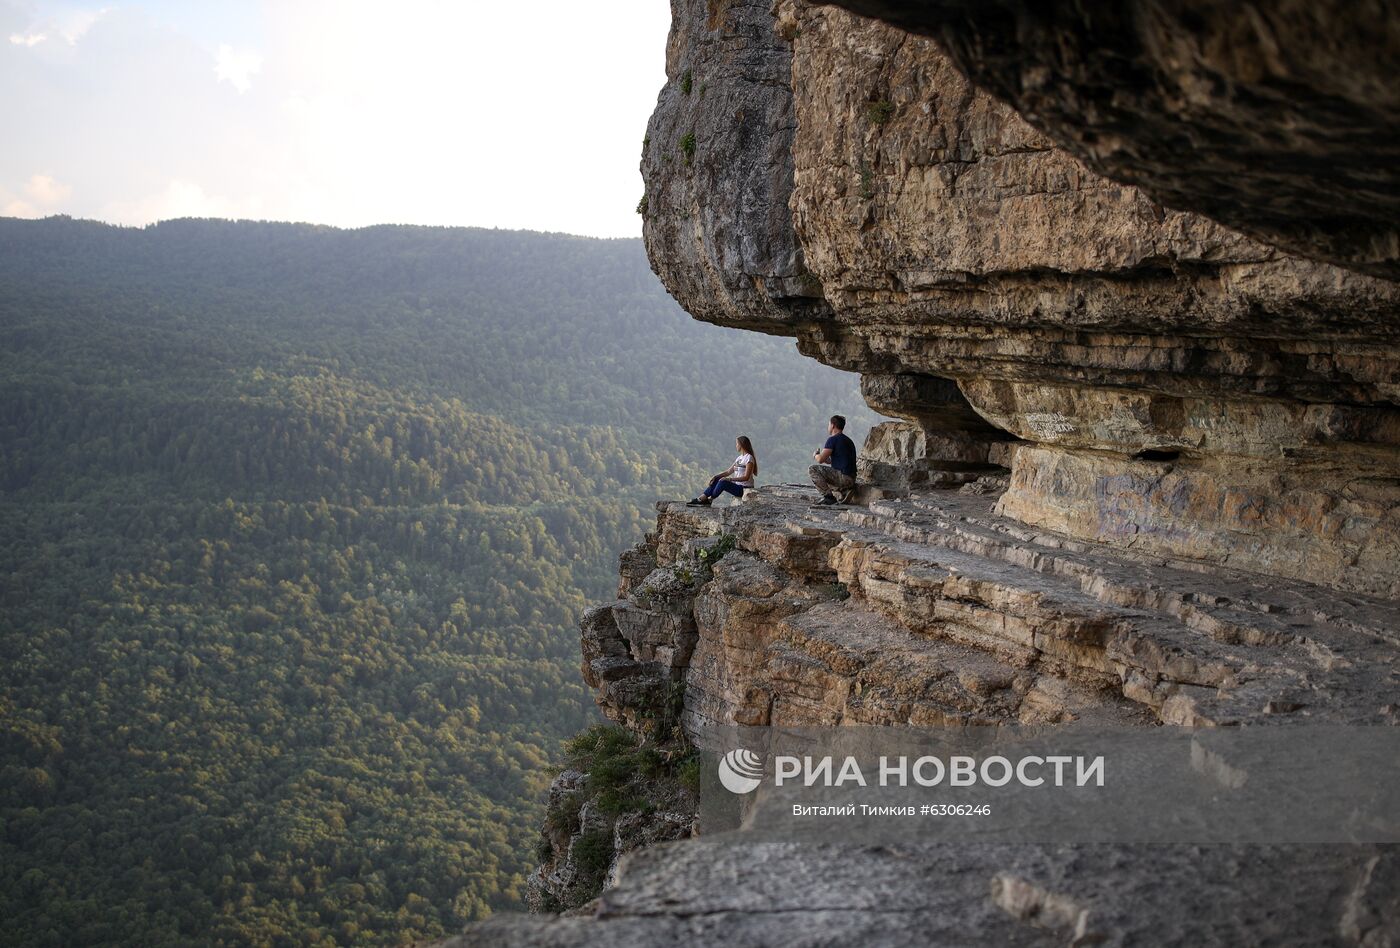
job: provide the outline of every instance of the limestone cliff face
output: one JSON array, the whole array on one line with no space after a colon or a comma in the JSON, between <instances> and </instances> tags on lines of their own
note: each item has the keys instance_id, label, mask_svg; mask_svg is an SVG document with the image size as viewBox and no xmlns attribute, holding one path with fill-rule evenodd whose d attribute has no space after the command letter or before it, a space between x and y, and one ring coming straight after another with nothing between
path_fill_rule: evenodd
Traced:
<instances>
[{"instance_id":1,"label":"limestone cliff face","mask_svg":"<svg viewBox=\"0 0 1400 948\"><path fill-rule=\"evenodd\" d=\"M796 336L804 353L862 375L873 407L919 423L944 459L967 458L968 443L1020 439L1002 512L1025 523L1092 540L1129 540L1135 548L1384 595L1400 593L1391 561L1400 545L1400 415L1396 412L1400 286L1282 252L1198 215L1163 208L1143 192L1099 176L992 96L974 88L935 42L837 9L784 0L774 5L678 0L668 57L671 79L653 117L642 167L647 184L646 242L654 267L678 300L700 319Z\"/></svg>"},{"instance_id":2,"label":"limestone cliff face","mask_svg":"<svg viewBox=\"0 0 1400 948\"><path fill-rule=\"evenodd\" d=\"M1197 0L1082 0L1072 4L1014 0L831 0L838 5L937 39L960 69L1102 174L1136 185L1166 205L1199 212L1294 251L1393 279L1400 275L1400 92L1393 67L1400 54L1400 7L1388 0L1366 3L1331 0L1253 4Z\"/></svg>"},{"instance_id":3,"label":"limestone cliff face","mask_svg":"<svg viewBox=\"0 0 1400 948\"><path fill-rule=\"evenodd\" d=\"M803 353L861 375L866 402L894 418L865 437L854 505L814 509L809 487L765 484L728 507L659 503L656 530L621 558L618 599L590 610L580 626L583 675L611 720L639 735L680 696L679 727L697 739L709 726L1099 724L1142 726L1400 725L1400 284L1394 283L1393 124L1366 151L1359 131L1390 115L1397 84L1365 63L1341 77L1317 75L1317 64L1359 48L1390 48L1397 20L1377 4L1381 36L1307 38L1307 56L1259 49L1271 37L1302 43L1303 7L1214 4L961 2L673 0L667 83L649 126L643 160L645 241L655 271L693 316L723 325L796 337ZM469 944L652 944L688 939L727 944L1400 944L1400 860L1393 848L962 846L911 839L906 846L721 845L701 838L647 847L618 859L592 919L498 920L473 931ZM1253 16L1258 28L1241 40L1196 50L1184 37ZM682 813L629 829L642 842L684 835L691 827ZM1360 96L1372 75L1374 109L1330 114L1318 104ZM1248 167L1277 120L1278 167ZM1357 17L1325 2L1319 24L1347 30ZM1237 50L1234 87L1202 81ZM1106 84L1116 54L1128 79L1121 96ZM1171 122L1204 153L1173 152ZM1289 88L1299 95L1296 110L1268 104ZM556 870L570 841L550 841ZM1352 83L1330 100L1310 90Z\"/></svg>"},{"instance_id":4,"label":"limestone cliff face","mask_svg":"<svg viewBox=\"0 0 1400 948\"><path fill-rule=\"evenodd\" d=\"M824 299L806 270L788 204L793 172L791 138L796 119L790 87L791 49L775 31L766 2L673 3L673 27L667 49L668 78L644 139L645 214L648 248L655 260L667 260L667 285L698 319L792 335L791 323L828 314Z\"/></svg>"},{"instance_id":5,"label":"limestone cliff face","mask_svg":"<svg viewBox=\"0 0 1400 948\"><path fill-rule=\"evenodd\" d=\"M655 531L622 558L619 599L591 610L581 624L583 672L608 717L641 735L677 688L683 695L682 725L698 735L710 724L943 726L1082 723L1114 725L1400 724L1400 604L1312 585L1263 583L1252 573L1163 559L1021 526L993 510L1000 477L981 475L956 489L931 487L841 510L810 508L810 490L763 486L732 506L708 509L661 502ZM585 839L604 834L617 858L600 899L557 918L500 917L469 929L457 946L726 944L742 946L1172 944L1390 945L1400 939L1400 856L1393 847L1063 846L960 843L914 837L901 846L689 840L690 816L671 807L638 812L604 826L596 806L583 805L570 835L550 836L545 864L530 881L546 910L577 904ZM569 769L551 790L551 812L597 776Z\"/></svg>"},{"instance_id":6,"label":"limestone cliff face","mask_svg":"<svg viewBox=\"0 0 1400 948\"><path fill-rule=\"evenodd\" d=\"M649 568L617 601L592 610L581 625L584 674L607 715L639 731L671 687L684 688L684 725L697 734L710 724L759 725L1093 723L1227 725L1285 720L1359 724L1399 724L1400 602L1355 596L1308 584L1261 584L1253 573L1143 556L1109 543L1068 542L1062 533L1026 529L996 512L997 486L980 491L982 477L957 489L929 489L838 511L812 509L810 491L792 487L761 487L742 503L718 510L660 503L657 529L631 556Z\"/></svg>"}]
</instances>

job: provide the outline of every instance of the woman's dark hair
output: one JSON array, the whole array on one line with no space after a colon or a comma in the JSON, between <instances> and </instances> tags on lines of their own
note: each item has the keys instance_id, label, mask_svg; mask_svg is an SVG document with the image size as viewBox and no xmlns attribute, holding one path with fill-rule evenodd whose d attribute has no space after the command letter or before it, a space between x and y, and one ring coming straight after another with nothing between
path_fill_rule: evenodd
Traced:
<instances>
[{"instance_id":1,"label":"woman's dark hair","mask_svg":"<svg viewBox=\"0 0 1400 948\"><path fill-rule=\"evenodd\" d=\"M752 470L749 472L752 476L756 476L758 472L758 461L751 440L746 436L738 436L736 439L742 450L753 458Z\"/></svg>"},{"instance_id":2,"label":"woman's dark hair","mask_svg":"<svg viewBox=\"0 0 1400 948\"><path fill-rule=\"evenodd\" d=\"M833 415L830 419L830 423L835 426L838 430L843 431L846 423L845 416L839 415Z\"/></svg>"}]
</instances>

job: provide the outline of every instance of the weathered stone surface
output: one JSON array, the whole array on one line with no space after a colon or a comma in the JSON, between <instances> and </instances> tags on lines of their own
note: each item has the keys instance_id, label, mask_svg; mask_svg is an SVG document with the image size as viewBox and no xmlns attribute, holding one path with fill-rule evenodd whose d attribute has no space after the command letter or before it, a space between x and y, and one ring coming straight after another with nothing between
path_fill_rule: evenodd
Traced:
<instances>
[{"instance_id":1,"label":"weathered stone surface","mask_svg":"<svg viewBox=\"0 0 1400 948\"><path fill-rule=\"evenodd\" d=\"M723 558L715 567L714 579L696 599L695 610L699 638L686 679L686 713L693 726L710 723L768 724L772 698L764 665L771 646L781 631L781 620L810 607L822 598L821 592L749 554L736 551Z\"/></svg>"},{"instance_id":2,"label":"weathered stone surface","mask_svg":"<svg viewBox=\"0 0 1400 948\"><path fill-rule=\"evenodd\" d=\"M1002 434L970 405L956 383L951 380L926 375L866 374L861 377L861 393L868 405L878 412L907 420L925 429L943 432L966 432L971 435Z\"/></svg>"},{"instance_id":3,"label":"weathered stone surface","mask_svg":"<svg viewBox=\"0 0 1400 948\"><path fill-rule=\"evenodd\" d=\"M997 492L923 491L857 508L811 508L814 491L762 486L739 504L708 509L663 502L653 542L623 560L654 559L655 567L626 599L589 612L581 624L587 675L608 715L641 733L651 726L666 688L684 687L682 724L696 734L713 724L962 726L968 724L1089 722L1119 726L1319 723L1400 724L1400 605L1392 599L1340 593L1318 584L1261 584L1254 573L1147 555L1116 542L1090 543L999 516ZM617 852L636 852L614 863L593 917L550 921L504 918L468 930L469 944L648 944L660 938L713 937L740 944L773 945L775 917L789 920L790 944L927 944L932 931L951 944L1231 942L1245 932L1274 944L1387 944L1394 932L1400 881L1389 850L1329 848L1322 874L1296 851L1255 847L1153 847L937 846L886 864L882 850L786 847L782 874L794 885L753 885L734 862L769 858L762 846L727 848L702 839L675 847L636 848L691 832L689 812L666 808L609 828ZM579 837L602 828L596 808L585 805L569 838L549 840L556 857L529 880L541 906L568 904L581 883L571 853ZM577 792L582 776L565 772L550 796ZM890 885L896 869L921 878L917 892ZM829 901L815 878L839 878L842 901ZM1180 902L1208 898L1210 907L1182 913ZM1299 898L1310 908L1293 918Z\"/></svg>"},{"instance_id":4,"label":"weathered stone surface","mask_svg":"<svg viewBox=\"0 0 1400 948\"><path fill-rule=\"evenodd\" d=\"M1395 896L1395 887L1382 885L1380 874L1395 854L1361 847L1075 846L1014 846L930 844L863 846L805 843L748 843L701 839L636 851L625 860L617 887L604 894L593 918L498 917L476 926L446 946L544 946L702 944L754 948L861 945L876 948L985 945L1295 945L1392 945L1393 923L1367 913Z\"/></svg>"},{"instance_id":5,"label":"weathered stone surface","mask_svg":"<svg viewBox=\"0 0 1400 948\"><path fill-rule=\"evenodd\" d=\"M1400 853L1392 847L1378 851L1361 862L1361 871L1350 873L1354 881L1344 901L1339 934L1349 943L1366 946L1391 946L1400 944Z\"/></svg>"},{"instance_id":6,"label":"weathered stone surface","mask_svg":"<svg viewBox=\"0 0 1400 948\"><path fill-rule=\"evenodd\" d=\"M625 599L588 611L580 623L583 680L597 691L599 705L612 720L640 731L647 717L665 703L665 694L689 666L696 639L693 602L700 582L705 578L698 564L675 563L653 568ZM624 553L624 564L630 561Z\"/></svg>"},{"instance_id":7,"label":"weathered stone surface","mask_svg":"<svg viewBox=\"0 0 1400 948\"><path fill-rule=\"evenodd\" d=\"M619 575L618 598L625 598L633 588L647 578L656 568L656 558L653 540L643 540L630 549L623 552L619 558Z\"/></svg>"},{"instance_id":8,"label":"weathered stone surface","mask_svg":"<svg viewBox=\"0 0 1400 948\"><path fill-rule=\"evenodd\" d=\"M673 295L689 302L696 318L790 335L792 323L826 311L819 287L805 268L787 204L792 175L790 143L795 124L790 87L790 48L776 32L765 2L677 0L672 6L673 23L666 54L667 83L647 129L642 156L645 197L642 205L644 238L654 266Z\"/></svg>"},{"instance_id":9,"label":"weathered stone surface","mask_svg":"<svg viewBox=\"0 0 1400 948\"><path fill-rule=\"evenodd\" d=\"M567 768L550 785L546 821L542 829L542 862L526 879L526 903L532 913L593 914L600 886L615 885L620 864L628 853L646 846L691 837L695 822L695 802L693 794L673 781L656 776L646 780L633 779L626 789L644 799L644 805L618 813L599 805L598 794L589 786L590 774Z\"/></svg>"},{"instance_id":10,"label":"weathered stone surface","mask_svg":"<svg viewBox=\"0 0 1400 948\"><path fill-rule=\"evenodd\" d=\"M1359 468L1391 466L1400 438L1400 415L1388 406L1306 402L1274 398L1234 398L1167 395L1148 389L1075 386L1006 380L972 379L963 383L987 418L1021 438L1047 445L1138 452L1145 450L1184 452L1196 456L1222 455L1253 458L1343 459Z\"/></svg>"},{"instance_id":11,"label":"weathered stone surface","mask_svg":"<svg viewBox=\"0 0 1400 948\"><path fill-rule=\"evenodd\" d=\"M1310 583L1261 583L1256 573L1163 558L1115 541L1091 543L999 516L996 488L980 493L924 490L847 509L812 509L810 491L764 486L736 506L705 509L659 504L655 571L634 591L647 605L619 602L590 614L583 623L586 655L616 651L620 629L599 617L625 615L627 660L684 629L694 645L652 680L684 684L683 724L698 733L710 725L948 725L1085 721L1119 726L1337 723L1400 724L1400 607L1393 599L1342 593ZM788 849L782 871L795 888L753 887L734 871L734 858L763 860L762 850L727 850L702 842L641 852L615 866L613 883L590 920L548 922L502 919L471 931L481 944L562 944L713 935L740 944L773 944L775 916L791 920L792 944L925 944L933 931L955 944L1192 942L1233 942L1243 931L1273 944L1384 944L1393 937L1400 887L1389 850L1329 849L1321 877L1293 851L1234 847L1186 848L938 847L933 880L895 909L885 870L864 866L839 876L866 851ZM614 718L643 728L656 693L613 690L598 672L599 700ZM836 871L848 902L830 903L797 883ZM687 824L681 815L637 828L636 840L659 839ZM730 541L738 548L702 565L698 550L722 552ZM1210 906L1182 913L1181 902L1208 898ZM543 878L567 890L566 868ZM934 873L906 860L895 865L910 873ZM1298 897L1312 907L1293 919Z\"/></svg>"},{"instance_id":12,"label":"weathered stone surface","mask_svg":"<svg viewBox=\"0 0 1400 948\"><path fill-rule=\"evenodd\" d=\"M579 808L578 825L569 828L546 825L542 830L553 852L560 857L536 868L527 880L527 904L532 912L555 911L559 907L577 904L582 883L577 866L568 856L586 831L606 829L606 822L595 807L585 804ZM549 790L548 809L557 813L567 806L570 798L580 795L587 776L577 770L564 770L552 782Z\"/></svg>"},{"instance_id":13,"label":"weathered stone surface","mask_svg":"<svg viewBox=\"0 0 1400 948\"><path fill-rule=\"evenodd\" d=\"M585 667L605 712L632 726L671 681L684 685L684 724L696 734L711 724L785 725L1111 722L1222 725L1296 719L1332 723L1396 724L1400 672L1400 606L1393 597L1344 594L1306 583L1262 585L1250 569L1199 569L1189 557L1166 559L1112 536L1091 544L1050 529L1029 529L999 514L1015 492L928 491L837 511L809 508L814 491L761 486L743 504L709 509L660 504L657 536L703 534L733 537L737 547L709 568L694 558L695 539L673 549L633 597L589 613L582 624L585 657L626 651L617 674L596 659Z\"/></svg>"},{"instance_id":14,"label":"weathered stone surface","mask_svg":"<svg viewBox=\"0 0 1400 948\"><path fill-rule=\"evenodd\" d=\"M993 96L975 89L935 42L841 10L784 0L774 6L677 2L671 52L676 66L652 123L712 123L712 168L646 159L648 192L689 194L709 216L648 211L648 248L653 264L679 300L703 319L795 335L804 353L861 374L869 403L921 427L925 456L889 464L893 428L871 439L863 476L894 493L955 482L945 462L984 461L1011 436L1046 450L1020 453L1005 513L1089 539L1132 535L1135 547L1371 592L1387 589L1394 512L1400 511L1399 286L1279 251L1197 215L1165 209L1142 192L1099 176ZM824 304L795 309L790 297L763 295L763 317L733 287L753 285L758 266L732 267L723 294L713 288L718 253L742 255L744 247L796 247ZM1134 456L1177 451L1194 475L1186 498L1163 503L1167 524L1145 504L1110 507L1088 501L1134 475ZM709 67L795 119L765 138L738 136L735 114L675 88L688 69L696 77ZM1281 534L1270 532L1270 517L1232 517L1231 508L1289 510L1299 505L1314 512ZM765 164L781 171L760 195L712 178ZM1366 542L1336 534L1338 522L1374 533ZM703 264L677 241L710 248ZM1098 452L1090 476L1076 450ZM1360 551L1387 564L1373 569L1354 560ZM1284 502L1269 493L1281 483L1298 498ZM1074 470L1084 477L1038 477Z\"/></svg>"},{"instance_id":15,"label":"weathered stone surface","mask_svg":"<svg viewBox=\"0 0 1400 948\"><path fill-rule=\"evenodd\" d=\"M1309 339L1317 329L1340 330L1339 315L1358 330L1374 326L1389 336L1396 312L1395 287L1288 256L1195 215L1162 210L1140 192L1096 176L999 102L971 87L934 44L841 12L788 1L779 16L793 19L792 85L799 128L793 140L794 185L790 203L799 240L841 323L883 318L902 323L979 324L1017 330L1034 326L1226 337L1257 329Z\"/></svg>"},{"instance_id":16,"label":"weathered stone surface","mask_svg":"<svg viewBox=\"0 0 1400 948\"><path fill-rule=\"evenodd\" d=\"M1283 577L1315 581L1383 596L1400 596L1400 519L1395 484L1387 474L1347 469L1344 456L1331 461L1291 461L1281 464L1256 459L1176 458L1128 461L1099 453L1034 446L1018 450L1008 493L1001 500L1000 512L1028 523L1065 533L1186 558L1203 559Z\"/></svg>"},{"instance_id":17,"label":"weathered stone surface","mask_svg":"<svg viewBox=\"0 0 1400 948\"><path fill-rule=\"evenodd\" d=\"M904 494L915 488L959 486L991 473L1006 473L989 459L995 447L1006 435L993 429L976 433L959 430L931 430L919 424L903 422L886 422L872 428L858 457L858 481L879 485L889 491Z\"/></svg>"},{"instance_id":18,"label":"weathered stone surface","mask_svg":"<svg viewBox=\"0 0 1400 948\"><path fill-rule=\"evenodd\" d=\"M1164 206L1199 212L1278 246L1394 279L1400 275L1400 89L1393 64L1400 58L1400 8L1389 2L1359 4L1336 0L1249 5L1208 0L1054 3L1014 0L928 0L916 4L885 0L830 0L840 6L937 39L959 69L1101 174L1141 188Z\"/></svg>"}]
</instances>

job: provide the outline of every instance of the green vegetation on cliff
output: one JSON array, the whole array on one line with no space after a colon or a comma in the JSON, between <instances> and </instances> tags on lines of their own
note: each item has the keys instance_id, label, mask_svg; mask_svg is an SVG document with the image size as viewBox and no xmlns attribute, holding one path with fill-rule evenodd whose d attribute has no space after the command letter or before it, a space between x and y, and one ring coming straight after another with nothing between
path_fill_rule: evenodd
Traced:
<instances>
[{"instance_id":1,"label":"green vegetation on cliff","mask_svg":"<svg viewBox=\"0 0 1400 948\"><path fill-rule=\"evenodd\" d=\"M0 942L36 945L400 943L441 934L496 908L518 907L542 816L543 786L562 739L597 719L577 673L576 619L587 602L611 595L617 552L645 532L655 497L687 495L730 457L735 433L754 437L766 480L799 478L830 410L860 416L853 380L798 357L788 342L698 325L679 312L649 272L639 243L481 230L384 227L359 230L186 220L135 231L55 218L41 223L0 220Z\"/></svg>"}]
</instances>

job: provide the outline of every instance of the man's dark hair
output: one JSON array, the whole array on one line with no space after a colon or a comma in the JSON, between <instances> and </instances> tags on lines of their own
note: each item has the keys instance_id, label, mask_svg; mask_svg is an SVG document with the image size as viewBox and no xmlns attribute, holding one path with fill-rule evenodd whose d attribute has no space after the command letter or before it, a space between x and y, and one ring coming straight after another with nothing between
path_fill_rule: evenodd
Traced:
<instances>
[{"instance_id":1,"label":"man's dark hair","mask_svg":"<svg viewBox=\"0 0 1400 948\"><path fill-rule=\"evenodd\" d=\"M839 415L833 415L830 419L830 423L835 426L838 430L843 431L846 423L845 416Z\"/></svg>"}]
</instances>

